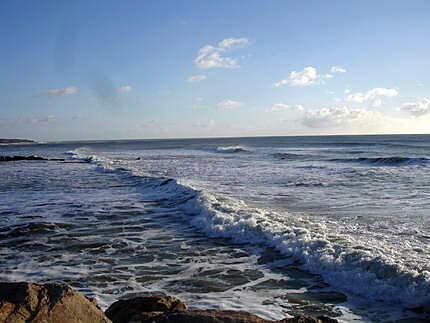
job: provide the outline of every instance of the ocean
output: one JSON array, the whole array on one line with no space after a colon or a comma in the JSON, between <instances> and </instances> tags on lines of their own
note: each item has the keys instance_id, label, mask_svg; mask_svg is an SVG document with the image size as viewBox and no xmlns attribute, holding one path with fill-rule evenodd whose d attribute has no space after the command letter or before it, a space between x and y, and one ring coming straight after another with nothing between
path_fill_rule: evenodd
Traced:
<instances>
[{"instance_id":1,"label":"ocean","mask_svg":"<svg viewBox=\"0 0 430 323\"><path fill-rule=\"evenodd\" d=\"M344 322L359 321L383 322L409 319L410 322L428 319L430 304L430 135L386 135L382 136L325 136L103 141L69 142L0 146L0 155L37 155L50 158L65 158L65 161L31 161L1 162L0 167L0 279L6 281L64 282L97 299L104 308L123 295L152 291L162 291L179 297L195 307L246 310L266 318L278 319L293 314L328 315Z\"/></svg>"}]
</instances>

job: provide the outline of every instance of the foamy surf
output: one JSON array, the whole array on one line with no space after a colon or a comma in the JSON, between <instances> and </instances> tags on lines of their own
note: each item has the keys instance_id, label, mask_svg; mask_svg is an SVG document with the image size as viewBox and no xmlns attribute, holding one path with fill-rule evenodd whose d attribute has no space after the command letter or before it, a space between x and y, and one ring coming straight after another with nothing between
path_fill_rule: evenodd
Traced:
<instances>
[{"instance_id":1,"label":"foamy surf","mask_svg":"<svg viewBox=\"0 0 430 323\"><path fill-rule=\"evenodd\" d=\"M280 213L262 208L250 207L243 201L226 196L219 195L172 178L154 177L143 174L127 163L127 167L115 160L81 151L72 152L72 158L86 159L104 170L130 174L141 179L140 188L143 198L156 201L162 201L166 206L179 209L192 226L212 237L228 238L237 243L256 245L263 245L277 249L286 257L301 261L303 269L320 275L331 285L351 295L362 297L369 300L400 304L404 307L419 307L430 308L430 273L426 270L408 268L394 259L385 255L383 251L360 248L354 238L340 232L338 236L333 237L331 232L327 231L324 224L319 224L286 212Z\"/></svg>"},{"instance_id":2,"label":"foamy surf","mask_svg":"<svg viewBox=\"0 0 430 323\"><path fill-rule=\"evenodd\" d=\"M237 145L235 146L220 146L216 148L216 152L223 153L239 153L250 152L252 151L248 148L244 146Z\"/></svg>"}]
</instances>

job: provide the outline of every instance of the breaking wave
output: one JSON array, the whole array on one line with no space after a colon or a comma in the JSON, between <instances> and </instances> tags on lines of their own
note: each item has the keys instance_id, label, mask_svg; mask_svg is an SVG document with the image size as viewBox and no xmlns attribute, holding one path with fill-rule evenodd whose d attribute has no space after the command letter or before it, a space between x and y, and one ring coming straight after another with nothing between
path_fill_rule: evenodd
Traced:
<instances>
[{"instance_id":1,"label":"breaking wave","mask_svg":"<svg viewBox=\"0 0 430 323\"><path fill-rule=\"evenodd\" d=\"M246 147L238 145L236 146L220 146L216 148L216 152L223 153L236 153L251 152L251 150Z\"/></svg>"},{"instance_id":2,"label":"breaking wave","mask_svg":"<svg viewBox=\"0 0 430 323\"><path fill-rule=\"evenodd\" d=\"M205 190L198 189L189 184L183 183L173 178L153 177L133 171L131 168L115 167L115 161L99 156L92 156L91 162L104 171L113 171L138 179L138 188L144 200L160 203L161 207L174 208L182 211L184 218L194 227L212 237L228 238L236 243L257 245L275 248L287 258L300 261L304 269L322 276L328 283L342 291L377 301L384 301L397 303L407 307L419 307L430 308L430 271L407 268L394 259L345 243L340 239L334 239L324 230L324 226L288 213L279 213L261 208L250 207L243 201L229 197L217 195ZM89 158L80 152L72 153L72 158Z\"/></svg>"}]
</instances>

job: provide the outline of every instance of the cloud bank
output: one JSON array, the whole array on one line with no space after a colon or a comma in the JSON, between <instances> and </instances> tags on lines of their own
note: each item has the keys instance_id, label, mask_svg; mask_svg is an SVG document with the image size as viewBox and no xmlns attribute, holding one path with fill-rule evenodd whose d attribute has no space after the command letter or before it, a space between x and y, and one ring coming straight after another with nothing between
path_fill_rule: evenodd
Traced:
<instances>
[{"instance_id":1,"label":"cloud bank","mask_svg":"<svg viewBox=\"0 0 430 323\"><path fill-rule=\"evenodd\" d=\"M341 126L354 122L373 118L375 113L364 109L352 109L345 106L333 106L315 110L307 110L303 117L302 122L305 126L313 128L319 128Z\"/></svg>"},{"instance_id":2,"label":"cloud bank","mask_svg":"<svg viewBox=\"0 0 430 323\"><path fill-rule=\"evenodd\" d=\"M419 101L415 102L407 102L402 105L401 110L405 111L411 115L416 117L420 117L425 115L430 114L430 97L426 97Z\"/></svg>"},{"instance_id":3,"label":"cloud bank","mask_svg":"<svg viewBox=\"0 0 430 323\"><path fill-rule=\"evenodd\" d=\"M362 103L365 102L372 102L372 107L379 107L382 103L381 97L393 97L398 95L398 90L391 88L373 88L364 93L361 92L351 93L347 95L345 100L348 102Z\"/></svg>"}]
</instances>

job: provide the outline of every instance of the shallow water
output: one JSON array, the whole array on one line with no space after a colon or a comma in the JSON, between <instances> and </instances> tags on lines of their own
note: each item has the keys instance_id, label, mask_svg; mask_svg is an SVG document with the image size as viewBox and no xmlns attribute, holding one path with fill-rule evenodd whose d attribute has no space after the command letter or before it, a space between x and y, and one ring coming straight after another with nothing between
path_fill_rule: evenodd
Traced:
<instances>
[{"instance_id":1,"label":"shallow water","mask_svg":"<svg viewBox=\"0 0 430 323\"><path fill-rule=\"evenodd\" d=\"M64 281L97 298L105 306L126 293L160 290L177 295L198 307L245 309L269 318L280 318L289 314L305 313L335 316L344 321L360 320L383 321L424 316L406 308L430 307L430 136L353 136L349 137L296 137L66 143L1 147L1 155L36 154L49 157L66 157L68 162L17 162L1 164L0 209L0 279L8 280Z\"/></svg>"}]
</instances>

